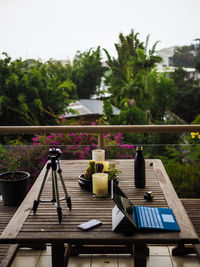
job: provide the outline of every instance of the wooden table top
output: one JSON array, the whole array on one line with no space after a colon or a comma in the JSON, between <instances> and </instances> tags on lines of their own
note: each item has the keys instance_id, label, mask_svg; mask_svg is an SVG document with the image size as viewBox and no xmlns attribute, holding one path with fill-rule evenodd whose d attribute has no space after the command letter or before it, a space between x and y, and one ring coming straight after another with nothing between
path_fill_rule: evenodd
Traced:
<instances>
[{"instance_id":1,"label":"wooden table top","mask_svg":"<svg viewBox=\"0 0 200 267\"><path fill-rule=\"evenodd\" d=\"M72 211L69 210L65 201L61 202L63 217L61 225L58 221L56 207L50 203L40 203L35 216L32 210L33 202L37 197L46 169L44 168L23 202L4 231L0 237L0 242L15 243L30 243L39 241L44 243L51 242L64 242L74 244L112 244L135 243L158 244L176 244L182 242L187 244L198 243L198 237L181 202L177 196L170 181L161 161L148 159L146 162L146 185L145 189L136 189L134 185L134 160L108 160L114 163L122 172L119 178L119 186L135 205L164 207L168 207L172 208L180 228L182 232L140 232L128 237L120 233L112 232L112 209L115 204L110 198L94 198L91 193L80 188L78 182L78 176L85 171L88 164L88 160L61 160L61 165L62 173L68 193L71 198L72 204ZM79 224L94 218L102 220L102 225L87 232L80 231L77 226ZM42 198L51 199L52 195L51 178L49 177L42 194ZM144 200L144 193L151 190L156 194L152 202ZM58 177L59 189L60 198L64 196ZM48 175L51 176L51 169Z\"/></svg>"}]
</instances>

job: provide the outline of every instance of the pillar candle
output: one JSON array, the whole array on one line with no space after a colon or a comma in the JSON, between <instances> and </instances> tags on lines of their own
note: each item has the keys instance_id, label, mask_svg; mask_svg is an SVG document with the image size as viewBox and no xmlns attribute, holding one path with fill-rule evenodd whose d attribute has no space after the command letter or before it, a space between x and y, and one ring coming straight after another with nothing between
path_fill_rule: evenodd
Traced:
<instances>
[{"instance_id":1,"label":"pillar candle","mask_svg":"<svg viewBox=\"0 0 200 267\"><path fill-rule=\"evenodd\" d=\"M96 173L92 175L92 181L93 191L93 195L96 197L107 197L108 193L108 174L106 173Z\"/></svg>"},{"instance_id":2,"label":"pillar candle","mask_svg":"<svg viewBox=\"0 0 200 267\"><path fill-rule=\"evenodd\" d=\"M94 162L99 161L105 161L105 150L97 149L93 150L92 151L92 160L96 161Z\"/></svg>"}]
</instances>

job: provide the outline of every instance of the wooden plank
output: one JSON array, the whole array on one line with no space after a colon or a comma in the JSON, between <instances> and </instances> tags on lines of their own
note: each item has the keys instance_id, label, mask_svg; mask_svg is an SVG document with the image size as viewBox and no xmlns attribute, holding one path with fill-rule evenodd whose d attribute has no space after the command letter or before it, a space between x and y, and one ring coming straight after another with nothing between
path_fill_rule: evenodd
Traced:
<instances>
[{"instance_id":1,"label":"wooden plank","mask_svg":"<svg viewBox=\"0 0 200 267\"><path fill-rule=\"evenodd\" d=\"M200 198L196 199L181 199L182 202L192 223L200 239L200 236L200 202ZM197 254L200 256L200 244L196 244L195 246L194 244L194 248Z\"/></svg>"},{"instance_id":2,"label":"wooden plank","mask_svg":"<svg viewBox=\"0 0 200 267\"><path fill-rule=\"evenodd\" d=\"M13 245L8 245L8 246L4 252L3 252L4 254L2 255L3 257L2 261L0 261L0 267L3 267L10 266L13 261L19 247L20 247L19 244L11 244Z\"/></svg>"},{"instance_id":3,"label":"wooden plank","mask_svg":"<svg viewBox=\"0 0 200 267\"><path fill-rule=\"evenodd\" d=\"M164 195L168 204L168 206L172 209L174 213L178 223L181 230L180 235L181 239L185 239L189 238L198 239L198 237L194 228L189 218L181 201L178 197L173 187L165 169L161 161L162 160L155 160L154 163L154 167L161 187L164 193Z\"/></svg>"},{"instance_id":4,"label":"wooden plank","mask_svg":"<svg viewBox=\"0 0 200 267\"><path fill-rule=\"evenodd\" d=\"M15 256L19 246L18 244L9 245L7 244L0 244L0 267L3 267L10 266ZM0 234L4 230L10 220L15 212L17 208L16 206L4 206L3 201L0 201L0 222L1 220Z\"/></svg>"},{"instance_id":5,"label":"wooden plank","mask_svg":"<svg viewBox=\"0 0 200 267\"><path fill-rule=\"evenodd\" d=\"M76 125L70 126L72 125L46 126L0 126L0 134L33 134L56 133L175 133L196 132L200 131L200 125L190 124L185 124L183 125L94 125Z\"/></svg>"}]
</instances>

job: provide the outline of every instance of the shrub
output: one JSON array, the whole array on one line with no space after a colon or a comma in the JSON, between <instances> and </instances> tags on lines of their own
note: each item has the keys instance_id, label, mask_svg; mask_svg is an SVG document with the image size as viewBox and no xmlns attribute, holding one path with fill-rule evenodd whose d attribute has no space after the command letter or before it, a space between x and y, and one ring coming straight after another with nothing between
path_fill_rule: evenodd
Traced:
<instances>
[{"instance_id":1,"label":"shrub","mask_svg":"<svg viewBox=\"0 0 200 267\"><path fill-rule=\"evenodd\" d=\"M91 159L92 150L97 148L98 138L97 134L88 134L82 133L78 134L76 133L65 134L61 134L41 135L36 135L33 139L33 146L50 146L57 147L61 148L62 152L62 159ZM124 139L121 133L115 135L111 134L105 134L106 156L107 159L114 158L133 158L134 153L135 153L133 145L125 144L123 143Z\"/></svg>"}]
</instances>

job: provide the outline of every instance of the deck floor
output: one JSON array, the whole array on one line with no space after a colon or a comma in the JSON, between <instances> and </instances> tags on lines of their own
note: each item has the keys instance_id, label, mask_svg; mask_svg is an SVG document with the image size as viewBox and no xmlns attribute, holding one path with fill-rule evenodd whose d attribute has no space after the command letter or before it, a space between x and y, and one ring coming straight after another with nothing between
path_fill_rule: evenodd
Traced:
<instances>
[{"instance_id":1,"label":"deck floor","mask_svg":"<svg viewBox=\"0 0 200 267\"><path fill-rule=\"evenodd\" d=\"M3 202L0 198L0 235L4 229L14 214L18 207L12 206L5 206L4 207ZM0 263L1 263L9 247L9 245L5 244L0 244Z\"/></svg>"},{"instance_id":2,"label":"deck floor","mask_svg":"<svg viewBox=\"0 0 200 267\"><path fill-rule=\"evenodd\" d=\"M162 246L150 246L150 255L147 260L147 267L155 267L159 266L166 267L178 267L182 266L187 267L200 267L200 259L196 255L184 256L172 256L171 251L172 247ZM74 257L70 257L68 267L129 267L133 267L133 257L129 255L94 255L83 255ZM47 246L47 249L43 251L31 250L20 249L11 267L20 267L24 266L33 267L51 267L51 250L50 246Z\"/></svg>"}]
</instances>

